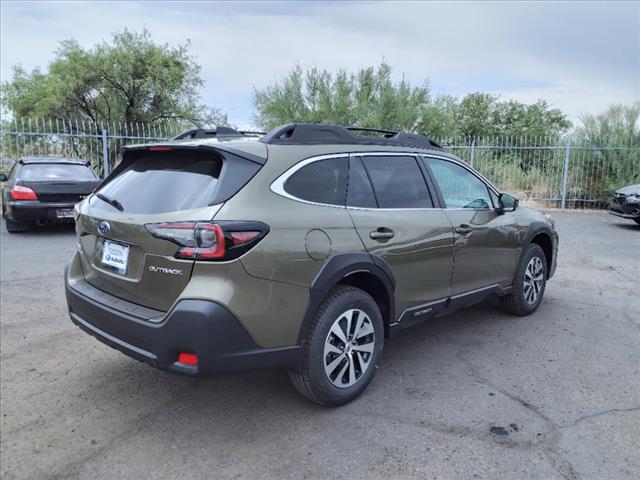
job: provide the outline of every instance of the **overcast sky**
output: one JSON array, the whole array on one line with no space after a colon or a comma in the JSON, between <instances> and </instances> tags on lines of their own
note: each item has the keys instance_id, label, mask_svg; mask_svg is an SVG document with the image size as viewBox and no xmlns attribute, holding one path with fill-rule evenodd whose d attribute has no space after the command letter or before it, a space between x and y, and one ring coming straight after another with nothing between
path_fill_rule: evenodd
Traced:
<instances>
[{"instance_id":1,"label":"overcast sky","mask_svg":"<svg viewBox=\"0 0 640 480\"><path fill-rule=\"evenodd\" d=\"M232 124L247 125L251 119L251 99L253 87L262 87L282 77L295 63L332 69L352 69L379 63L384 57L399 77L403 74L416 85L428 79L434 92L461 95L474 91L486 91L529 103L541 98L566 112L573 121L584 112L601 113L610 103L640 100L640 2L587 2L439 3L417 2L254 2L242 3L186 2L17 2L1 1L1 78L8 80L13 64L20 63L28 68L47 67L60 40L74 38L88 48L118 30L148 28L156 41L179 44L190 38L206 84L202 92L204 102L228 113Z\"/></svg>"}]
</instances>

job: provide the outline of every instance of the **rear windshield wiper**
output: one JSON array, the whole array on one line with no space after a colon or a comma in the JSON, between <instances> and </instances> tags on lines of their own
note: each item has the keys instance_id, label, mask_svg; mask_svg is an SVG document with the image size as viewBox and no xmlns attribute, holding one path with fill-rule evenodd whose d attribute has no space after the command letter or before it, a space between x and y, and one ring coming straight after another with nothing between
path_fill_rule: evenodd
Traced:
<instances>
[{"instance_id":1,"label":"rear windshield wiper","mask_svg":"<svg viewBox=\"0 0 640 480\"><path fill-rule=\"evenodd\" d=\"M124 209L121 203L115 199L113 199L101 193L96 193L97 198L98 198L111 205L120 211L123 211Z\"/></svg>"}]
</instances>

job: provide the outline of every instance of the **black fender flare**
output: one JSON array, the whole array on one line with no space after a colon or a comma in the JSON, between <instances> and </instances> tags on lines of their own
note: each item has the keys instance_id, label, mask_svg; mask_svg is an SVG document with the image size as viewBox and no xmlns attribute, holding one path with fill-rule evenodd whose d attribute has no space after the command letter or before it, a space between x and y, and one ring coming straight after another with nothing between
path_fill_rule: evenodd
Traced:
<instances>
[{"instance_id":1,"label":"black fender flare","mask_svg":"<svg viewBox=\"0 0 640 480\"><path fill-rule=\"evenodd\" d=\"M389 266L381 257L364 252L334 254L327 259L314 278L309 289L309 302L298 335L298 344L302 343L306 337L312 322L315 313L332 288L345 278L355 273L366 272L376 277L383 284L387 294L387 300L389 307L389 316L395 315L395 279ZM394 318L389 318L389 323L393 322Z\"/></svg>"},{"instance_id":2,"label":"black fender flare","mask_svg":"<svg viewBox=\"0 0 640 480\"><path fill-rule=\"evenodd\" d=\"M551 244L551 258L547 259L548 274L549 278L553 275L558 239L557 235L548 224L540 221L537 221L530 224L526 232L522 245L522 253L531 244L533 239L540 234L544 234L548 237Z\"/></svg>"},{"instance_id":3,"label":"black fender flare","mask_svg":"<svg viewBox=\"0 0 640 480\"><path fill-rule=\"evenodd\" d=\"M528 246L531 242L534 237L541 233L545 233L553 243L553 234L551 229L548 224L539 221L535 221L530 224L527 229L524 239L522 243L523 248Z\"/></svg>"}]
</instances>

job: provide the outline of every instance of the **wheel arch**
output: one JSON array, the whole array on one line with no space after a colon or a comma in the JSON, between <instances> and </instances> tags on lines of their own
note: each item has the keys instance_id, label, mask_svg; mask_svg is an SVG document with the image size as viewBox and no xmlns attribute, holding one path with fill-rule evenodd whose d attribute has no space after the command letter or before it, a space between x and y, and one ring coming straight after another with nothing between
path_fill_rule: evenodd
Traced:
<instances>
[{"instance_id":1,"label":"wheel arch","mask_svg":"<svg viewBox=\"0 0 640 480\"><path fill-rule=\"evenodd\" d=\"M382 258L363 252L333 254L323 265L312 282L309 294L309 302L298 335L299 345L306 338L315 313L330 291L337 285L347 285L362 289L372 297L380 309L383 319L385 337L389 337L389 326L392 322L395 314L395 280L390 268Z\"/></svg>"},{"instance_id":2,"label":"wheel arch","mask_svg":"<svg viewBox=\"0 0 640 480\"><path fill-rule=\"evenodd\" d=\"M547 276L551 275L553 258L554 253L553 251L554 247L553 236L552 232L548 225L541 222L536 222L529 227L523 245L525 249L532 244L536 244L540 246L545 254L547 266Z\"/></svg>"}]
</instances>

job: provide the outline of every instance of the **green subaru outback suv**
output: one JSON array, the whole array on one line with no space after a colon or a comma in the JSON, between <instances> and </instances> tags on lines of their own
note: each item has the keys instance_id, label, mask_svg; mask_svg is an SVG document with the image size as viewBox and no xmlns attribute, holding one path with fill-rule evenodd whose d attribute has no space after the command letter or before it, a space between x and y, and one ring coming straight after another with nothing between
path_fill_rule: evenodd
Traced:
<instances>
[{"instance_id":1,"label":"green subaru outback suv","mask_svg":"<svg viewBox=\"0 0 640 480\"><path fill-rule=\"evenodd\" d=\"M510 314L530 315L542 301L546 282L555 271L558 237L551 219L539 211L519 207L516 198L500 193L489 181L426 137L410 134L324 125L290 124L278 128L259 139L226 130L218 135L193 135L159 144L127 146L121 162L95 192L75 207L78 247L66 271L66 293L71 320L83 330L128 355L161 369L193 375L261 367L288 368L293 385L303 396L326 405L340 405L357 397L372 379L385 342L396 331L496 295Z\"/></svg>"}]
</instances>

